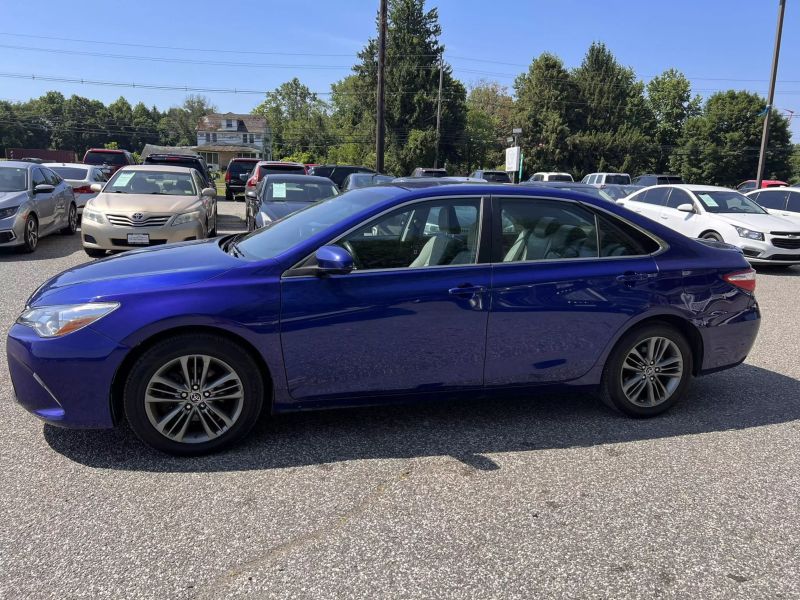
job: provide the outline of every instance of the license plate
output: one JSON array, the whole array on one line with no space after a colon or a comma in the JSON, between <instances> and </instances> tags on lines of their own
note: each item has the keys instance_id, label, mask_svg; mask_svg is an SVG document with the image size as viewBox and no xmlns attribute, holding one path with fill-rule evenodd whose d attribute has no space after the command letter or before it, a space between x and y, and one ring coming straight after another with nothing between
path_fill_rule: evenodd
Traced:
<instances>
[{"instance_id":1,"label":"license plate","mask_svg":"<svg viewBox=\"0 0 800 600\"><path fill-rule=\"evenodd\" d=\"M137 233L135 234L127 234L127 240L128 244L133 245L148 245L150 242L149 234L143 233Z\"/></svg>"}]
</instances>

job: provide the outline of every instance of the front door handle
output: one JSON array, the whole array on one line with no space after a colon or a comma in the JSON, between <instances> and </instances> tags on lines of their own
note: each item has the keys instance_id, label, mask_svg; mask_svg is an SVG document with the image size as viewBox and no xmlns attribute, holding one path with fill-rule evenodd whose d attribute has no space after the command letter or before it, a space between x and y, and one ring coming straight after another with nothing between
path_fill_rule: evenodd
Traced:
<instances>
[{"instance_id":1,"label":"front door handle","mask_svg":"<svg viewBox=\"0 0 800 600\"><path fill-rule=\"evenodd\" d=\"M459 286L454 288L450 288L447 292L451 295L460 296L470 296L482 293L486 291L486 286L476 286L469 284L463 284Z\"/></svg>"},{"instance_id":2,"label":"front door handle","mask_svg":"<svg viewBox=\"0 0 800 600\"><path fill-rule=\"evenodd\" d=\"M617 281L625 283L632 283L644 281L657 277L655 273L647 273L627 271L621 275L617 276L616 279Z\"/></svg>"},{"instance_id":3,"label":"front door handle","mask_svg":"<svg viewBox=\"0 0 800 600\"><path fill-rule=\"evenodd\" d=\"M660 215L660 218L666 220L670 219L669 218L669 216L667 215Z\"/></svg>"}]
</instances>

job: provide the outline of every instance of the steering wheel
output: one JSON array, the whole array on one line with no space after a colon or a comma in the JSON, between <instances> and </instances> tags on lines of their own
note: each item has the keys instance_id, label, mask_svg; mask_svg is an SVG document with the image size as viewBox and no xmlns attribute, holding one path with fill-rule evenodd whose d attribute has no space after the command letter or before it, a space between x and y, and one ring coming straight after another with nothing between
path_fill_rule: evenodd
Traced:
<instances>
[{"instance_id":1,"label":"steering wheel","mask_svg":"<svg viewBox=\"0 0 800 600\"><path fill-rule=\"evenodd\" d=\"M344 249L350 254L353 259L353 262L355 269L359 269L364 268L352 245L349 241L345 240L341 244Z\"/></svg>"}]
</instances>

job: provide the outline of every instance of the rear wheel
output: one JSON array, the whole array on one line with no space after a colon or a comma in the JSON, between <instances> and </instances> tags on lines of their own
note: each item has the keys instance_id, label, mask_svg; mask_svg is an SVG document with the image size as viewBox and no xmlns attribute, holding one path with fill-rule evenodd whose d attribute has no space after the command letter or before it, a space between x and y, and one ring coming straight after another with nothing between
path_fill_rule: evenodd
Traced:
<instances>
[{"instance_id":1,"label":"rear wheel","mask_svg":"<svg viewBox=\"0 0 800 600\"><path fill-rule=\"evenodd\" d=\"M683 397L690 382L693 365L692 351L686 339L679 331L667 325L655 324L639 328L625 335L613 350L606 364L601 385L601 398L609 406L633 417L650 417L663 413Z\"/></svg>"},{"instance_id":2,"label":"rear wheel","mask_svg":"<svg viewBox=\"0 0 800 600\"><path fill-rule=\"evenodd\" d=\"M225 197L226 200L228 201L232 201L234 198L234 196L230 189L226 188Z\"/></svg>"},{"instance_id":3,"label":"rear wheel","mask_svg":"<svg viewBox=\"0 0 800 600\"><path fill-rule=\"evenodd\" d=\"M124 405L126 417L137 436L153 448L176 455L199 455L219 450L238 442L251 430L261 411L264 389L258 366L249 354L238 345L225 338L212 335L201 334L178 336L157 344L145 352L135 364L128 375L124 393Z\"/></svg>"},{"instance_id":4,"label":"rear wheel","mask_svg":"<svg viewBox=\"0 0 800 600\"><path fill-rule=\"evenodd\" d=\"M73 235L76 233L78 225L78 217L77 208L75 204L71 202L69 209L67 217L67 225L59 231L65 235Z\"/></svg>"}]
</instances>

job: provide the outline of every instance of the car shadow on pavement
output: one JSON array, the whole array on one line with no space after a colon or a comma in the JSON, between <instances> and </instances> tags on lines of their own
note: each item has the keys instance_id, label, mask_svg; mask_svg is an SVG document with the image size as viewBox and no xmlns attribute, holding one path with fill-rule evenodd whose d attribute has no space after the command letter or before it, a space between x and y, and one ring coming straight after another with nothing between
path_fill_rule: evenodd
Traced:
<instances>
[{"instance_id":1,"label":"car shadow on pavement","mask_svg":"<svg viewBox=\"0 0 800 600\"><path fill-rule=\"evenodd\" d=\"M85 257L87 261L90 259L84 255L82 245L79 234L67 236L56 233L40 239L38 245L33 253L23 253L15 248L0 248L0 263L5 262L27 262L44 261L58 258L62 258L78 252Z\"/></svg>"},{"instance_id":2,"label":"car shadow on pavement","mask_svg":"<svg viewBox=\"0 0 800 600\"><path fill-rule=\"evenodd\" d=\"M755 268L758 274L782 276L800 276L800 267L796 266L784 266L762 265L757 265Z\"/></svg>"},{"instance_id":3,"label":"car shadow on pavement","mask_svg":"<svg viewBox=\"0 0 800 600\"><path fill-rule=\"evenodd\" d=\"M435 402L431 404L352 409L283 415L262 421L244 443L224 453L196 458L179 458L162 454L145 447L127 427L97 431L70 430L44 425L44 436L51 448L77 463L97 468L159 472L200 472L260 470L326 464L352 460L452 456L472 468L485 471L500 469L492 454L595 446L751 428L800 420L800 381L750 364L735 369L695 380L685 401L660 417L643 420L628 418L606 409L590 394L530 394L501 399Z\"/></svg>"}]
</instances>

